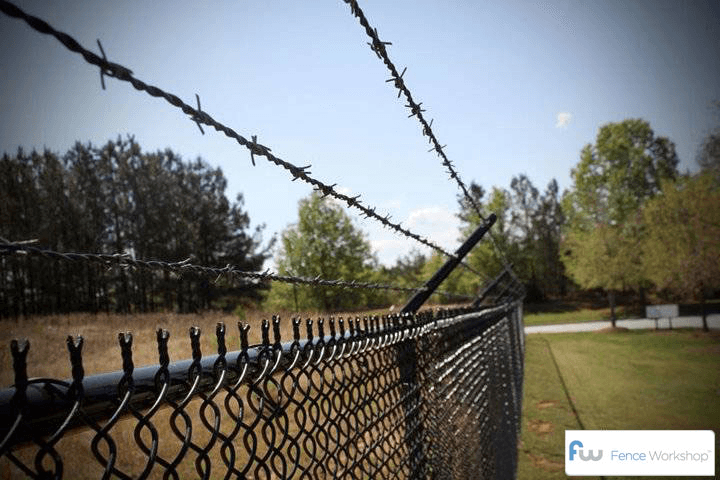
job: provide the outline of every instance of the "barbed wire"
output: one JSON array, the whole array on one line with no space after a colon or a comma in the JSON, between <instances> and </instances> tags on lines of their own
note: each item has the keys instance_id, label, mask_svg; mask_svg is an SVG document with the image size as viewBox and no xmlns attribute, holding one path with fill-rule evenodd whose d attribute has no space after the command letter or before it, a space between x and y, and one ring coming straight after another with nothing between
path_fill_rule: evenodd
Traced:
<instances>
[{"instance_id":1,"label":"barbed wire","mask_svg":"<svg viewBox=\"0 0 720 480\"><path fill-rule=\"evenodd\" d=\"M173 106L180 109L196 123L202 134L205 134L202 125L210 126L250 150L251 160L255 166L255 155L264 157L270 162L287 170L293 177L292 181L299 179L311 185L325 197L331 196L346 204L348 208L360 210L365 218L372 218L378 221L384 226L418 242L450 258L455 258L455 256L430 240L403 227L398 223L390 221L391 216L378 214L375 207L366 206L359 199L360 195L352 197L341 193L335 190L336 184L329 185L310 176L310 165L299 167L272 154L270 148L257 142L257 136L253 134L249 140L216 120L201 108L199 95L196 94L197 109L185 103L177 96L152 85L149 85L135 77L129 68L107 60L104 50L98 39L98 46L102 54L102 58L83 47L71 36L55 29L42 19L28 14L15 5L4 0L0 0L0 11L11 17L22 19L32 28L41 33L53 36L69 50L82 55L86 62L99 67L102 86L105 90L104 75L129 83L137 90L165 100ZM466 269L480 276L484 275L464 262L460 262Z\"/></svg>"},{"instance_id":2,"label":"barbed wire","mask_svg":"<svg viewBox=\"0 0 720 480\"><path fill-rule=\"evenodd\" d=\"M388 290L415 293L427 290L427 287L405 287L387 284L368 282L349 281L338 279L324 279L319 276L315 277L308 277L276 274L268 270L261 272L245 271L229 264L224 267L211 267L192 264L189 259L178 262L170 262L159 260L150 260L136 259L126 253L108 254L96 253L58 252L53 250L30 246L35 241L28 241L16 242L0 237L0 255L33 255L53 259L71 261L80 261L108 266L116 266L132 268L137 270L164 271L181 275L191 273L211 278L215 277L214 283L218 282L223 278L236 278L260 282L271 281L293 284L342 288L381 290ZM475 297L436 290L436 294L450 298L471 300Z\"/></svg>"},{"instance_id":3,"label":"barbed wire","mask_svg":"<svg viewBox=\"0 0 720 480\"><path fill-rule=\"evenodd\" d=\"M356 17L368 36L371 38L372 42L367 42L371 49L389 70L391 77L386 83L392 82L394 87L398 89L398 98L403 94L407 102L406 106L410 112L409 118L415 116L418 120L422 127L422 135L428 137L428 141L434 146L428 152L436 151L442 161L442 165L446 167L451 179L455 180L463 195L469 204L475 211L483 222L487 219L479 205L474 200L453 164L447 156L443 149L448 145L441 145L432 129L433 118L428 123L423 114L422 102L416 102L407 86L403 77L407 70L406 66L400 74L390 58L386 48L391 42L380 40L377 29L372 27L364 13L358 4L357 0L342 0L350 6L351 13ZM501 257L505 267L510 265L505 252L499 246L492 231L490 231L490 239L495 249ZM486 279L486 275L481 275Z\"/></svg>"},{"instance_id":4,"label":"barbed wire","mask_svg":"<svg viewBox=\"0 0 720 480\"><path fill-rule=\"evenodd\" d=\"M455 180L465 197L470 203L482 220L486 220L477 204L472 197L456 169L443 150L448 145L441 145L432 129L433 118L428 123L423 114L422 102L415 101L403 78L407 67L400 73L389 57L386 46L393 44L391 42L381 41L378 35L377 29L372 27L358 4L357 0L342 0L349 5L351 12L364 28L367 35L371 38L372 42L367 42L371 49L385 65L390 72L392 78L385 81L390 82L398 89L398 99L402 93L407 101L406 107L410 110L409 118L415 116L418 120L422 127L422 135L428 137L428 141L434 146L428 152L436 151L441 158L442 165L446 167L451 179Z\"/></svg>"}]
</instances>

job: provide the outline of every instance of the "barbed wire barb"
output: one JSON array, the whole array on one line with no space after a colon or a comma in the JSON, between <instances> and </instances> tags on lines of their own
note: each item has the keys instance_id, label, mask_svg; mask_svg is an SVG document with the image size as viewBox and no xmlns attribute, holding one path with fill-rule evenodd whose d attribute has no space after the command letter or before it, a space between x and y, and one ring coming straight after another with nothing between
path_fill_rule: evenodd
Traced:
<instances>
[{"instance_id":1,"label":"barbed wire barb","mask_svg":"<svg viewBox=\"0 0 720 480\"><path fill-rule=\"evenodd\" d=\"M199 112L197 116L193 116L192 118L195 122L203 136L205 133L201 125L200 120L202 112L200 100L199 96L196 92L195 97L196 95L197 107L197 111Z\"/></svg>"},{"instance_id":2,"label":"barbed wire barb","mask_svg":"<svg viewBox=\"0 0 720 480\"><path fill-rule=\"evenodd\" d=\"M399 99L402 93L403 81L402 77L407 70L406 66L401 73L397 77L391 78L386 80L386 83L391 82L393 82L395 86L398 90L398 97Z\"/></svg>"},{"instance_id":3,"label":"barbed wire barb","mask_svg":"<svg viewBox=\"0 0 720 480\"><path fill-rule=\"evenodd\" d=\"M103 58L103 60L107 62L106 54L105 53L100 40L96 38L97 44L98 46ZM101 85L103 90L106 90L106 86L104 80L104 72L103 68L100 68L100 73Z\"/></svg>"},{"instance_id":4,"label":"barbed wire barb","mask_svg":"<svg viewBox=\"0 0 720 480\"><path fill-rule=\"evenodd\" d=\"M104 75L114 78L121 79L126 76L130 76L134 73L132 70L119 64L108 61L103 50L102 45L99 39L96 40L103 56L102 63L98 65L100 69L101 81L101 85L105 90ZM74 41L75 40L68 36L68 43L64 43L69 48L68 44L70 40ZM91 55L95 55L91 52L87 52ZM87 61L88 56L85 56Z\"/></svg>"}]
</instances>

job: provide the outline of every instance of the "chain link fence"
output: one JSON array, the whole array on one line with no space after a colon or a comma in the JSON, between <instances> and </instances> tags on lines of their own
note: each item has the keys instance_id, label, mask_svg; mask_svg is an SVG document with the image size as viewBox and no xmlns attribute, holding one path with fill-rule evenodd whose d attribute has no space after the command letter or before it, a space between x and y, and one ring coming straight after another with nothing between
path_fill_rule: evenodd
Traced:
<instances>
[{"instance_id":1,"label":"chain link fence","mask_svg":"<svg viewBox=\"0 0 720 480\"><path fill-rule=\"evenodd\" d=\"M168 331L157 331L159 364L135 369L132 360L132 335L119 334L123 371L83 377L82 338L67 337L73 378L67 380L27 378L28 342L12 342L15 385L0 392L0 473L11 478L311 478L515 478L521 409L524 347L521 302L514 302L490 308L429 311L413 315L313 321L292 319L292 341L282 341L280 321L262 322L262 344L248 345L248 326L240 324L241 349L227 352L224 325L217 326L218 354L202 356L199 329L190 329L192 359L170 363L167 351Z\"/></svg>"},{"instance_id":2,"label":"chain link fence","mask_svg":"<svg viewBox=\"0 0 720 480\"><path fill-rule=\"evenodd\" d=\"M0 478L109 478L216 479L242 478L285 479L343 478L364 479L387 478L515 478L523 380L522 287L505 259L504 271L484 288L472 308L324 321L294 319L285 331L277 318L260 326L262 343L250 345L247 325L239 323L240 349L228 352L225 325L217 324L217 354L202 355L199 328L189 329L192 358L170 363L168 351L169 332L157 330L158 364L135 369L133 361L133 336L128 333L118 334L123 370L91 376L83 374L83 337L67 337L71 379L28 377L28 341L11 342L15 385L0 391ZM134 89L164 100L190 117L204 135L203 126L213 128L249 150L253 166L258 156L287 171L294 181L298 179L372 220L449 258L446 264L422 287L405 287L343 279L310 278L246 271L233 267L213 268L179 262L134 259L125 255L56 252L0 237L0 267L13 265L12 275L4 274L1 301L25 306L24 294L29 293L21 266L35 257L106 268L159 271L179 276L190 273L219 280L226 277L252 285L271 281L336 288L383 289L415 293L402 312L416 312L457 265L485 277L461 259L493 225L494 214L485 219L423 115L422 103L416 102L385 50L390 43L381 41L355 0L344 0L372 40L370 46L388 68L399 96L404 93L406 105L465 198L484 222L454 255L371 206L312 176L308 166L298 166L278 157L254 135L243 136L202 110L198 94L195 108L172 93L138 79L129 68L108 60L98 39L99 56L69 36L5 0L0 0L0 13L22 20L39 33L51 36L99 70L103 90L106 76L132 85Z\"/></svg>"}]
</instances>

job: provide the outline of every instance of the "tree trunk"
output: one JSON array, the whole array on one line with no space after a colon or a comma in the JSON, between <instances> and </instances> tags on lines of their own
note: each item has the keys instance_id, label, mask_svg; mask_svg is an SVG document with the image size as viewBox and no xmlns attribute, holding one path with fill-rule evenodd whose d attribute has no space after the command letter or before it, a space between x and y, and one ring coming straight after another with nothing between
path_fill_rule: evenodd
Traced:
<instances>
[{"instance_id":1,"label":"tree trunk","mask_svg":"<svg viewBox=\"0 0 720 480\"><path fill-rule=\"evenodd\" d=\"M707 319L706 304L705 293L704 288L701 287L700 295L701 297L701 311L703 326L703 331L708 332L709 330Z\"/></svg>"},{"instance_id":2,"label":"tree trunk","mask_svg":"<svg viewBox=\"0 0 720 480\"><path fill-rule=\"evenodd\" d=\"M644 287L640 287L640 305L643 309L645 307L646 303L646 292Z\"/></svg>"},{"instance_id":3,"label":"tree trunk","mask_svg":"<svg viewBox=\"0 0 720 480\"><path fill-rule=\"evenodd\" d=\"M615 300L615 291L613 290L609 290L608 293L608 297L610 305L612 327L614 328L616 327Z\"/></svg>"},{"instance_id":4,"label":"tree trunk","mask_svg":"<svg viewBox=\"0 0 720 480\"><path fill-rule=\"evenodd\" d=\"M163 292L163 297L164 307L165 311L169 312L173 311L174 306L172 297L170 279L168 271L163 271L163 280L161 288Z\"/></svg>"},{"instance_id":5,"label":"tree trunk","mask_svg":"<svg viewBox=\"0 0 720 480\"><path fill-rule=\"evenodd\" d=\"M178 313L184 313L183 309L184 305L184 296L182 287L183 279L179 278L177 282L176 299L177 306L176 307Z\"/></svg>"}]
</instances>

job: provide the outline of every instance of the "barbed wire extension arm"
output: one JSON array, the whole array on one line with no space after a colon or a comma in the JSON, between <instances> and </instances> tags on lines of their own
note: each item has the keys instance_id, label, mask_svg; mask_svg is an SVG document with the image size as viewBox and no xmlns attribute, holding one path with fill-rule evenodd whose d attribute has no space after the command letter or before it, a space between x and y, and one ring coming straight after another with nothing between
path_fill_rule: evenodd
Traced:
<instances>
[{"instance_id":1,"label":"barbed wire extension arm","mask_svg":"<svg viewBox=\"0 0 720 480\"><path fill-rule=\"evenodd\" d=\"M80 54L87 62L100 68L101 80L104 89L104 75L130 83L135 89L165 100L173 106L180 109L194 121L204 135L201 125L210 126L250 150L251 160L255 164L255 156L262 156L272 163L290 172L294 180L299 179L311 185L324 196L331 196L346 204L348 208L354 208L362 212L365 218L372 218L380 222L384 226L418 242L448 257L454 257L451 253L426 238L403 227L398 223L390 221L390 215L381 215L376 212L376 208L365 205L359 199L360 195L352 197L338 192L335 188L336 184L329 185L310 176L309 166L299 167L272 154L270 148L257 142L256 136L251 136L252 140L248 140L230 128L222 124L200 108L200 98L196 95L197 109L185 103L177 96L152 85L149 85L135 77L130 69L119 64L108 61L99 41L98 45L103 56L99 56L85 48L69 35L55 29L43 20L28 14L13 4L4 0L0 0L0 11L11 17L22 19L37 32L53 36L71 51ZM467 269L479 275L480 273L468 265L463 264Z\"/></svg>"},{"instance_id":2,"label":"barbed wire extension arm","mask_svg":"<svg viewBox=\"0 0 720 480\"><path fill-rule=\"evenodd\" d=\"M268 271L261 272L243 271L231 265L222 268L196 265L191 263L187 260L179 262L168 262L160 260L149 260L135 259L127 254L112 254L61 252L31 246L24 242L12 242L0 237L0 255L32 255L55 259L111 265L154 271L164 271L182 275L191 273L215 279L215 283L224 277L258 282L271 281L292 284L345 288L397 291L415 293L426 290L426 287L405 287L381 283L350 281L335 279L312 278L299 276L281 275ZM469 296L440 291L434 292L447 297L468 300L475 298Z\"/></svg>"}]
</instances>

